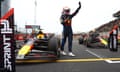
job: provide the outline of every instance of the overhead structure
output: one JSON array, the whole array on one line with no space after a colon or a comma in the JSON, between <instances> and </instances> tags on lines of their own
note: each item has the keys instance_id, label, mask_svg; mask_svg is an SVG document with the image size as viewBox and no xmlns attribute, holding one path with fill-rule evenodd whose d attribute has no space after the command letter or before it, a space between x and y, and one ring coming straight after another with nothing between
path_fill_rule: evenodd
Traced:
<instances>
[{"instance_id":1,"label":"overhead structure","mask_svg":"<svg viewBox=\"0 0 120 72\"><path fill-rule=\"evenodd\" d=\"M120 11L119 11L115 13L114 12L113 17L115 17L120 18Z\"/></svg>"}]
</instances>

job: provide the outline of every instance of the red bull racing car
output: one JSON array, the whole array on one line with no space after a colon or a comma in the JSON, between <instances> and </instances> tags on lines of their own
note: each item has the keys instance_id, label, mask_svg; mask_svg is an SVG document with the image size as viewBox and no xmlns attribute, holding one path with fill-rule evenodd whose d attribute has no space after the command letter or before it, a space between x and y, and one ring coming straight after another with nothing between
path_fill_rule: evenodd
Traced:
<instances>
[{"instance_id":1,"label":"red bull racing car","mask_svg":"<svg viewBox=\"0 0 120 72\"><path fill-rule=\"evenodd\" d=\"M48 35L44 33L40 32L39 31L39 35L38 33L37 36L33 38L31 38L24 42L26 43L22 46L23 47L18 50L16 50L16 54L17 52L16 57L17 62L21 61L20 62L22 61L20 60L32 60L48 57L52 57L56 59L58 59L60 56L60 39L56 36L53 34L48 34Z\"/></svg>"}]
</instances>

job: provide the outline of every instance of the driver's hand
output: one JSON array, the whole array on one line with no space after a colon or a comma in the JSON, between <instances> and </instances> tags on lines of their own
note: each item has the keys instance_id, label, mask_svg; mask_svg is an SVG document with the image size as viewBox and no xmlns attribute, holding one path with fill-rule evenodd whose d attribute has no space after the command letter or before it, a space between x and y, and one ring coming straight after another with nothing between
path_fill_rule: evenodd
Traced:
<instances>
[{"instance_id":1,"label":"driver's hand","mask_svg":"<svg viewBox=\"0 0 120 72\"><path fill-rule=\"evenodd\" d=\"M79 5L81 8L81 2L79 0Z\"/></svg>"}]
</instances>

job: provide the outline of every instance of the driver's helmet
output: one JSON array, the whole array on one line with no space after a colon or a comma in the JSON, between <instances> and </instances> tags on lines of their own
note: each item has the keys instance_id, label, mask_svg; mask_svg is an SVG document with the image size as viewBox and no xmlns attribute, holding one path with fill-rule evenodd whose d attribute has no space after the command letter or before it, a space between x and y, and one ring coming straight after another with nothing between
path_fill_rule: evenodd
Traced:
<instances>
[{"instance_id":1,"label":"driver's helmet","mask_svg":"<svg viewBox=\"0 0 120 72\"><path fill-rule=\"evenodd\" d=\"M38 40L39 39L41 39L45 38L44 33L40 30L37 35Z\"/></svg>"},{"instance_id":2,"label":"driver's helmet","mask_svg":"<svg viewBox=\"0 0 120 72\"><path fill-rule=\"evenodd\" d=\"M63 10L63 14L70 14L70 8L68 7L64 7Z\"/></svg>"}]
</instances>

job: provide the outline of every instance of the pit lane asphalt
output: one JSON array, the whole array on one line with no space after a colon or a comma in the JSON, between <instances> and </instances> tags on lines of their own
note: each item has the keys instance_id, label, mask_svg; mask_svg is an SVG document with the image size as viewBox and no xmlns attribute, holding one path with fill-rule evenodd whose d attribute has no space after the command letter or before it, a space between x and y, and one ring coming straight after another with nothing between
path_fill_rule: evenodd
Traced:
<instances>
[{"instance_id":1,"label":"pit lane asphalt","mask_svg":"<svg viewBox=\"0 0 120 72\"><path fill-rule=\"evenodd\" d=\"M110 49L105 48L101 48L97 47L93 48L88 48L83 45L79 45L78 42L78 40L74 40L73 43L73 51L76 55L76 57L62 56L61 57L58 61L51 62L47 62L41 63L43 62L36 63L22 64L16 65L16 72L120 72L120 50L117 51L119 52L112 52L108 50ZM66 43L65 50L67 53L67 45Z\"/></svg>"}]
</instances>

